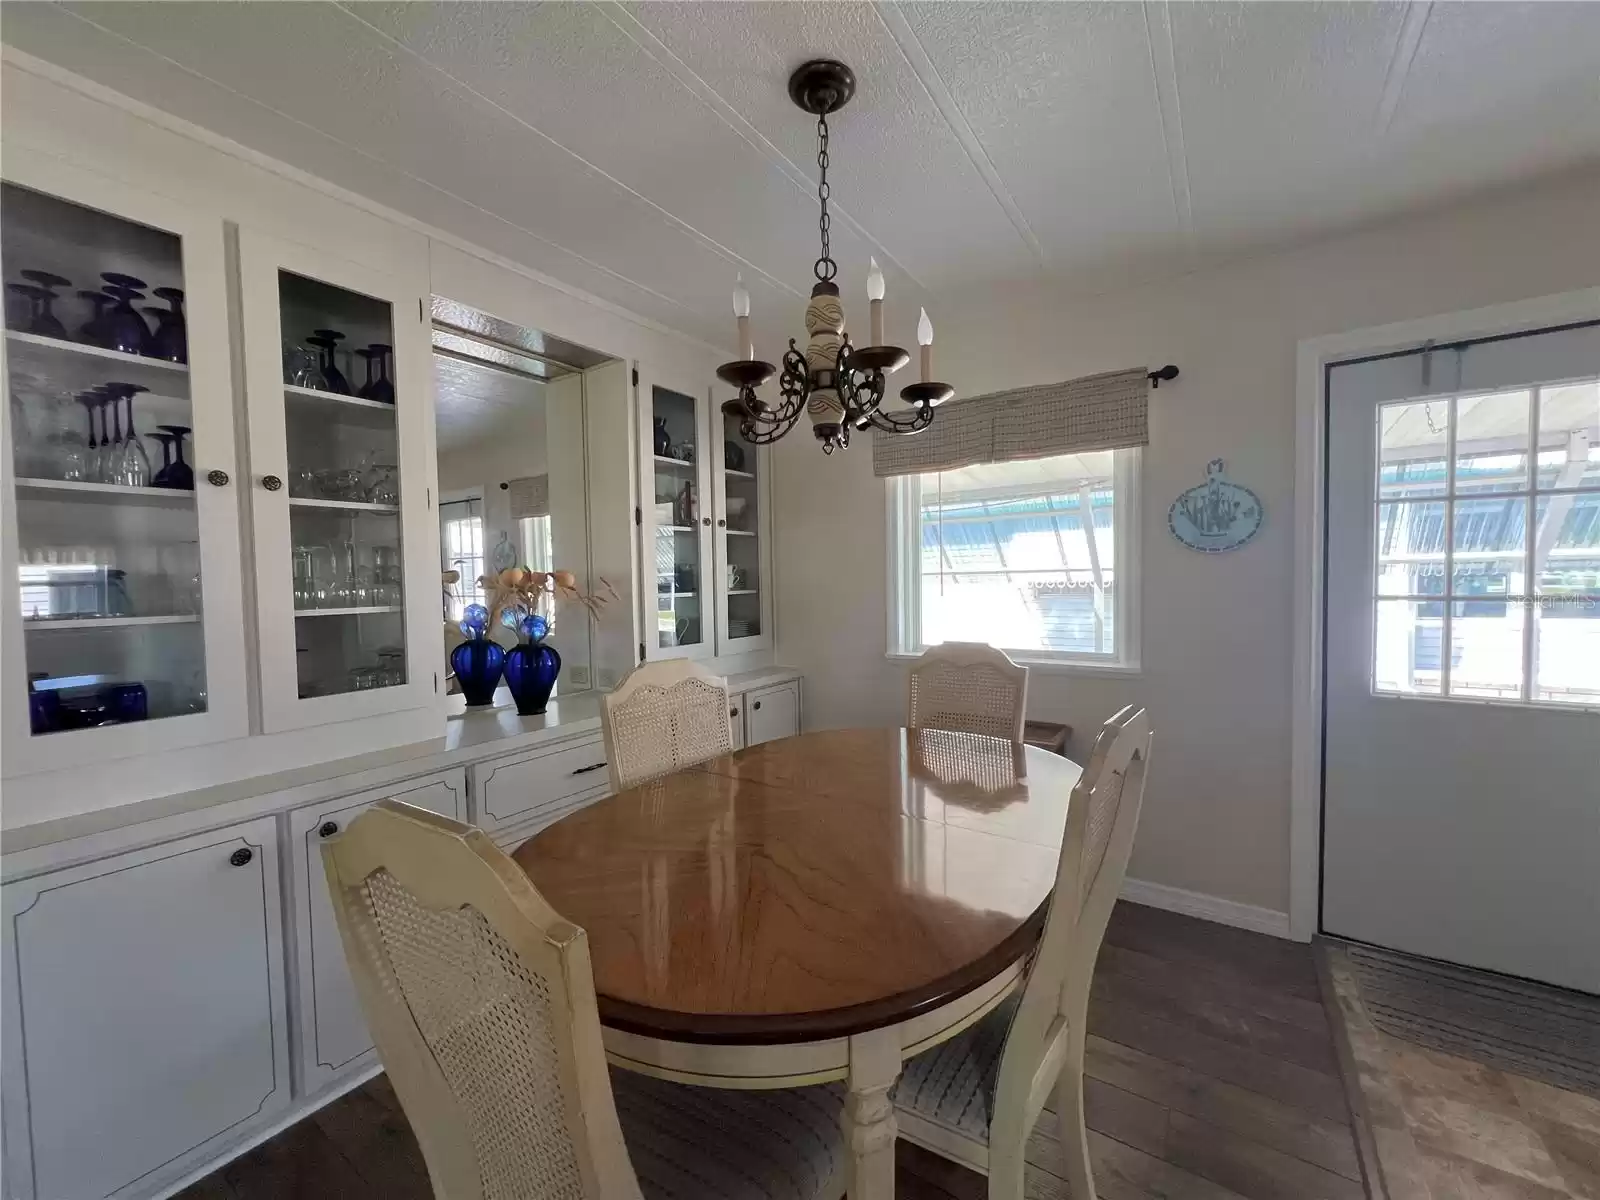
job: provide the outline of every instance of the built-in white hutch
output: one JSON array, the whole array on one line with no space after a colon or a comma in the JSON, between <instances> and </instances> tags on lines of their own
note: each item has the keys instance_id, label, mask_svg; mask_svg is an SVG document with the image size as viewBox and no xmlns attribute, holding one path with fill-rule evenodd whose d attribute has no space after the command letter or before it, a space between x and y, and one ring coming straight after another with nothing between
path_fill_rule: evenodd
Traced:
<instances>
[{"instance_id":1,"label":"built-in white hutch","mask_svg":"<svg viewBox=\"0 0 1600 1200\"><path fill-rule=\"evenodd\" d=\"M3 907L3 1133L6 1200L164 1197L379 1070L348 981L324 888L318 845L375 800L392 796L478 825L508 846L607 792L597 691L563 690L544 716L522 717L507 702L469 713L445 689L432 353L435 296L597 349L606 363L577 371L586 587L604 577L618 597L589 633L585 679L604 689L640 660L692 654L728 675L736 745L800 731L801 679L775 664L768 459L721 414L716 350L639 322L395 214L5 50L0 258L8 288L1 366L9 399L0 447L0 570L19 582L0 591L0 903ZM307 343L320 337L350 387L330 387ZM144 315L147 343L139 346L124 309L164 303L169 316ZM186 346L172 335L181 308Z\"/></svg>"}]
</instances>

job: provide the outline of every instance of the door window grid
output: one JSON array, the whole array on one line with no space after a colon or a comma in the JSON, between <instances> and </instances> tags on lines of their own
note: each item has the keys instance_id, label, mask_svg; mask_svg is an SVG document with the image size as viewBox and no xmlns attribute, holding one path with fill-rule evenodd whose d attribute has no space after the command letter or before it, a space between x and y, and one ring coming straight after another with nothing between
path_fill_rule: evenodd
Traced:
<instances>
[{"instance_id":1,"label":"door window grid","mask_svg":"<svg viewBox=\"0 0 1600 1200\"><path fill-rule=\"evenodd\" d=\"M484 573L483 522L480 500L440 503L441 527L442 570L458 570L460 578L446 599L446 620L460 621L468 604L487 602L485 594L478 581Z\"/></svg>"},{"instance_id":2,"label":"door window grid","mask_svg":"<svg viewBox=\"0 0 1600 1200\"><path fill-rule=\"evenodd\" d=\"M1600 440L1592 427L1564 428L1566 443L1546 447L1541 422L1549 396L1579 394L1595 413L1588 424L1600 426L1600 380L1585 380L1484 396L1462 395L1381 405L1377 412L1373 691L1505 702L1600 706ZM1526 407L1521 429L1498 445L1457 445L1463 402L1516 407L1518 396ZM1428 436L1399 439L1417 455L1391 459L1385 436L1418 408L1425 416ZM1562 672L1561 681L1545 685L1540 641L1543 624L1556 619L1568 634L1551 656ZM1474 646L1501 666L1501 679L1492 682L1454 677ZM1383 615L1409 606L1408 672L1394 671L1395 630ZM1489 618L1501 618L1501 629L1482 627ZM1521 646L1508 646L1506 634L1514 634ZM1394 586L1396 575L1411 586Z\"/></svg>"}]
</instances>

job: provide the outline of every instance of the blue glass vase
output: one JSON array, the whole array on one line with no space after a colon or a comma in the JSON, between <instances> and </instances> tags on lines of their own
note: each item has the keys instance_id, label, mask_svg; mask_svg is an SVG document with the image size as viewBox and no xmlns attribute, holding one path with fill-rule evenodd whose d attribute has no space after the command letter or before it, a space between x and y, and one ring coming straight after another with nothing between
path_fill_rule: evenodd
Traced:
<instances>
[{"instance_id":1,"label":"blue glass vase","mask_svg":"<svg viewBox=\"0 0 1600 1200\"><path fill-rule=\"evenodd\" d=\"M506 654L504 668L506 681L520 715L537 715L545 712L561 667L561 658L553 648L542 642L523 642Z\"/></svg>"},{"instance_id":2,"label":"blue glass vase","mask_svg":"<svg viewBox=\"0 0 1600 1200\"><path fill-rule=\"evenodd\" d=\"M469 707L491 705L508 656L501 646L485 637L482 629L476 629L450 653L450 662Z\"/></svg>"}]
</instances>

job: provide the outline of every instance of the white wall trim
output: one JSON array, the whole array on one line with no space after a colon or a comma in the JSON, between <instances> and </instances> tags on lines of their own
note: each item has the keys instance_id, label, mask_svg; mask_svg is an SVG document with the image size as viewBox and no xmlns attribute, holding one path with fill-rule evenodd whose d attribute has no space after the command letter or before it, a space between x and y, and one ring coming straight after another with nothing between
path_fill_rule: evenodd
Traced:
<instances>
[{"instance_id":1,"label":"white wall trim","mask_svg":"<svg viewBox=\"0 0 1600 1200\"><path fill-rule=\"evenodd\" d=\"M1463 340L1600 318L1600 286L1575 291L1301 340L1297 346L1294 571L1294 660L1290 789L1289 937L1308 942L1319 930L1323 696L1322 668L1323 512L1325 420L1324 369L1331 362L1420 346L1424 342Z\"/></svg>"},{"instance_id":2,"label":"white wall trim","mask_svg":"<svg viewBox=\"0 0 1600 1200\"><path fill-rule=\"evenodd\" d=\"M1290 915L1286 913L1166 885L1128 878L1120 891L1123 900L1280 938L1290 938Z\"/></svg>"}]
</instances>

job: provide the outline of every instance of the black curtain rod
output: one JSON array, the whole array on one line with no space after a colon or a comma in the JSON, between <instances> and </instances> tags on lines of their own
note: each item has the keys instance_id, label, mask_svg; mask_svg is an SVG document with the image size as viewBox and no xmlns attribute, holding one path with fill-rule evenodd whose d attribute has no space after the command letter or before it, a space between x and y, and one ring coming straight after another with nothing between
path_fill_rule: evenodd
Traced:
<instances>
[{"instance_id":1,"label":"black curtain rod","mask_svg":"<svg viewBox=\"0 0 1600 1200\"><path fill-rule=\"evenodd\" d=\"M1159 388L1160 382L1175 380L1179 375L1179 368L1171 363L1155 371L1149 372L1148 376L1152 389Z\"/></svg>"}]
</instances>

